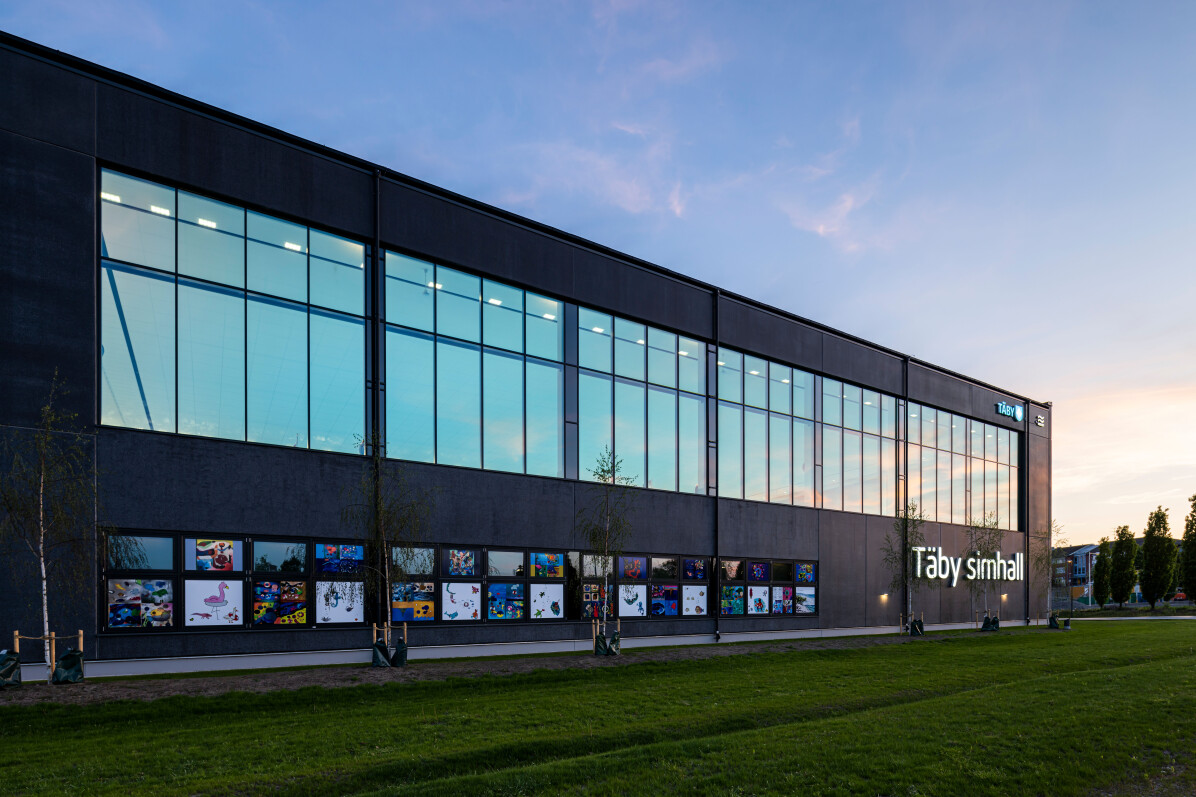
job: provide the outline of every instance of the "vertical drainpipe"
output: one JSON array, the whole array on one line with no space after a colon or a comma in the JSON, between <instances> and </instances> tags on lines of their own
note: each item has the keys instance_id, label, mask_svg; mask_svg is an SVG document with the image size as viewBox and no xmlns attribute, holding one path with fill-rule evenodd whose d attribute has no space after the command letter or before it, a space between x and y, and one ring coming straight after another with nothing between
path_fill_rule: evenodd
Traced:
<instances>
[{"instance_id":1,"label":"vertical drainpipe","mask_svg":"<svg viewBox=\"0 0 1196 797\"><path fill-rule=\"evenodd\" d=\"M382 347L384 335L384 318L383 293L385 288L384 263L380 246L381 186L380 170L375 168L373 178L373 200L374 211L371 271L368 275L369 295L369 377L371 384L368 393L368 424L371 434L375 435L380 446L384 446L385 436L382 426L382 396L385 382L382 370Z\"/></svg>"},{"instance_id":2,"label":"vertical drainpipe","mask_svg":"<svg viewBox=\"0 0 1196 797\"><path fill-rule=\"evenodd\" d=\"M1027 489L1029 484L1028 464L1029 436L1031 404L1027 402L1023 423L1022 442L1019 446L1018 475L1018 502L1017 521L1023 535L1023 594L1026 626L1030 624L1030 603L1031 591L1030 584L1032 568L1030 554L1030 535L1028 519L1029 498Z\"/></svg>"},{"instance_id":3,"label":"vertical drainpipe","mask_svg":"<svg viewBox=\"0 0 1196 797\"><path fill-rule=\"evenodd\" d=\"M909 415L908 409L909 401L909 376L910 356L906 354L903 358L903 376L902 393L903 405L896 421L897 431L906 430L901 441L900 453L901 461L899 484L900 488L898 497L901 503L897 508L899 513L903 513L909 504L908 487L908 443L909 431L907 427ZM905 618L907 622L912 622L912 609L909 582L908 565L908 554L902 557L902 587L900 616L908 611L910 616ZM902 548L906 548L908 544L905 539L903 531ZM908 530L908 525L903 523L903 528Z\"/></svg>"},{"instance_id":4,"label":"vertical drainpipe","mask_svg":"<svg viewBox=\"0 0 1196 797\"><path fill-rule=\"evenodd\" d=\"M713 438L715 442L715 457L709 457L710 449L709 442L712 437L709 429L707 436L708 440L707 455L708 485L713 481L716 487L714 498L714 555L711 562L712 570L710 583L715 586L709 599L715 608L713 615L715 623L715 643L721 641L720 623L721 605L718 599L718 591L721 586L721 580L719 563L721 554L719 517L721 508L721 500L718 495L717 486L717 453L718 369L717 364L713 370L714 375L713 392L707 385L708 400L713 402L713 409L708 409L707 418L715 418ZM716 352L721 343L719 312L721 289L716 287L713 296L713 329ZM709 372L710 357L707 353L706 363Z\"/></svg>"}]
</instances>

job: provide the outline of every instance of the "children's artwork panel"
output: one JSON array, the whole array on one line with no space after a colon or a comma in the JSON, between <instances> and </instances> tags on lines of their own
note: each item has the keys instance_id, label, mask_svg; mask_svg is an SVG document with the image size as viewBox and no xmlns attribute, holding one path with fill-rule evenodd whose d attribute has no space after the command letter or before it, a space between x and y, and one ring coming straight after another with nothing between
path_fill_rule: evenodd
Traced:
<instances>
[{"instance_id":1,"label":"children's artwork panel","mask_svg":"<svg viewBox=\"0 0 1196 797\"><path fill-rule=\"evenodd\" d=\"M793 614L793 588L786 586L774 586L772 589L773 614Z\"/></svg>"},{"instance_id":2,"label":"children's artwork panel","mask_svg":"<svg viewBox=\"0 0 1196 797\"><path fill-rule=\"evenodd\" d=\"M531 556L532 560L532 577L539 579L563 579L565 575L565 557L564 553L533 552Z\"/></svg>"},{"instance_id":3,"label":"children's artwork panel","mask_svg":"<svg viewBox=\"0 0 1196 797\"><path fill-rule=\"evenodd\" d=\"M608 618L613 616L613 606L604 586L600 584L588 583L582 586L582 617L589 619L600 619L604 616Z\"/></svg>"},{"instance_id":4,"label":"children's artwork panel","mask_svg":"<svg viewBox=\"0 0 1196 797\"><path fill-rule=\"evenodd\" d=\"M361 623L364 619L363 607L364 589L362 582L340 581L316 581L315 599L312 609L317 624L350 623ZM428 584L429 606L427 619L432 619L431 603L433 594L432 587Z\"/></svg>"},{"instance_id":5,"label":"children's artwork panel","mask_svg":"<svg viewBox=\"0 0 1196 797\"><path fill-rule=\"evenodd\" d=\"M174 626L174 608L173 581L169 579L108 579L108 628L165 628Z\"/></svg>"},{"instance_id":6,"label":"children's artwork panel","mask_svg":"<svg viewBox=\"0 0 1196 797\"><path fill-rule=\"evenodd\" d=\"M322 573L346 573L351 574L360 572L364 564L364 549L362 545L338 543L317 543L315 549L316 571Z\"/></svg>"},{"instance_id":7,"label":"children's artwork panel","mask_svg":"<svg viewBox=\"0 0 1196 797\"><path fill-rule=\"evenodd\" d=\"M682 589L683 611L683 616L706 616L708 612L708 597L709 587L705 585L683 585Z\"/></svg>"},{"instance_id":8,"label":"children's artwork panel","mask_svg":"<svg viewBox=\"0 0 1196 797\"><path fill-rule=\"evenodd\" d=\"M184 625L191 627L209 626L222 627L241 626L244 622L244 599L242 582L238 580L205 579L184 581Z\"/></svg>"},{"instance_id":9,"label":"children's artwork panel","mask_svg":"<svg viewBox=\"0 0 1196 797\"><path fill-rule=\"evenodd\" d=\"M483 609L481 584L477 582L447 582L442 584L441 599L441 620L448 621L476 621L481 619Z\"/></svg>"},{"instance_id":10,"label":"children's artwork panel","mask_svg":"<svg viewBox=\"0 0 1196 797\"><path fill-rule=\"evenodd\" d=\"M210 573L214 575L237 572L243 570L243 543L239 540L210 538L185 538L183 545L183 564L185 570Z\"/></svg>"},{"instance_id":11,"label":"children's artwork panel","mask_svg":"<svg viewBox=\"0 0 1196 797\"><path fill-rule=\"evenodd\" d=\"M816 595L816 588L812 587L794 587L794 614L817 614Z\"/></svg>"},{"instance_id":12,"label":"children's artwork panel","mask_svg":"<svg viewBox=\"0 0 1196 797\"><path fill-rule=\"evenodd\" d=\"M432 581L413 581L411 582L398 582L392 585L391 618L393 622L418 622L435 620L435 587Z\"/></svg>"},{"instance_id":13,"label":"children's artwork panel","mask_svg":"<svg viewBox=\"0 0 1196 797\"><path fill-rule=\"evenodd\" d=\"M678 585L664 585L652 584L651 591L650 612L652 616L678 616L679 594Z\"/></svg>"},{"instance_id":14,"label":"children's artwork panel","mask_svg":"<svg viewBox=\"0 0 1196 797\"><path fill-rule=\"evenodd\" d=\"M647 617L647 585L621 584L618 589L618 608L620 617Z\"/></svg>"},{"instance_id":15,"label":"children's artwork panel","mask_svg":"<svg viewBox=\"0 0 1196 797\"><path fill-rule=\"evenodd\" d=\"M531 583L529 587L530 597L530 618L534 620L550 620L563 619L565 615L564 608L564 585L560 583Z\"/></svg>"},{"instance_id":16,"label":"children's artwork panel","mask_svg":"<svg viewBox=\"0 0 1196 797\"><path fill-rule=\"evenodd\" d=\"M797 563L797 575L796 579L798 582L811 583L816 583L816 567L815 563Z\"/></svg>"},{"instance_id":17,"label":"children's artwork panel","mask_svg":"<svg viewBox=\"0 0 1196 797\"><path fill-rule=\"evenodd\" d=\"M750 586L748 589L747 613L751 615L756 615L769 614L771 606L770 596L771 588L767 586Z\"/></svg>"},{"instance_id":18,"label":"children's artwork panel","mask_svg":"<svg viewBox=\"0 0 1196 797\"><path fill-rule=\"evenodd\" d=\"M686 580L694 580L703 581L707 580L707 560L703 558L683 558L683 578Z\"/></svg>"},{"instance_id":19,"label":"children's artwork panel","mask_svg":"<svg viewBox=\"0 0 1196 797\"><path fill-rule=\"evenodd\" d=\"M638 556L619 556L619 572L620 578L630 580L644 580L647 576L647 558Z\"/></svg>"},{"instance_id":20,"label":"children's artwork panel","mask_svg":"<svg viewBox=\"0 0 1196 797\"><path fill-rule=\"evenodd\" d=\"M744 615L745 589L743 586L722 586L720 590L720 614L725 616Z\"/></svg>"},{"instance_id":21,"label":"children's artwork panel","mask_svg":"<svg viewBox=\"0 0 1196 797\"><path fill-rule=\"evenodd\" d=\"M521 583L492 583L487 585L487 620L520 620L526 618L526 587Z\"/></svg>"}]
</instances>

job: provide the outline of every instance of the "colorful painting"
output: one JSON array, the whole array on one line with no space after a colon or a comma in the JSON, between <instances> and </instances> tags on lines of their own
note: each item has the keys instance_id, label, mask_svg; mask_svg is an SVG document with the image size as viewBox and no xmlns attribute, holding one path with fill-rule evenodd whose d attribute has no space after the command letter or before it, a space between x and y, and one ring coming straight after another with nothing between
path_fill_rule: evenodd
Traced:
<instances>
[{"instance_id":1,"label":"colorful painting","mask_svg":"<svg viewBox=\"0 0 1196 797\"><path fill-rule=\"evenodd\" d=\"M725 616L730 615L740 615L744 614L744 604L745 588L741 586L722 586L720 596L720 614Z\"/></svg>"},{"instance_id":2,"label":"colorful painting","mask_svg":"<svg viewBox=\"0 0 1196 797\"><path fill-rule=\"evenodd\" d=\"M679 590L678 585L655 585L651 586L651 594L650 613L654 616L678 616Z\"/></svg>"},{"instance_id":3,"label":"colorful painting","mask_svg":"<svg viewBox=\"0 0 1196 797\"><path fill-rule=\"evenodd\" d=\"M609 617L613 615L612 605L604 587L600 584L584 584L582 590L582 614L583 618L600 619L604 616Z\"/></svg>"},{"instance_id":4,"label":"colorful painting","mask_svg":"<svg viewBox=\"0 0 1196 797\"><path fill-rule=\"evenodd\" d=\"M748 569L748 580L757 582L770 580L770 564L767 562L750 562Z\"/></svg>"},{"instance_id":5,"label":"colorful painting","mask_svg":"<svg viewBox=\"0 0 1196 797\"><path fill-rule=\"evenodd\" d=\"M767 586L749 586L747 594L748 599L747 606L747 613L752 615L769 614L771 607L770 595L771 589Z\"/></svg>"},{"instance_id":6,"label":"colorful painting","mask_svg":"<svg viewBox=\"0 0 1196 797\"><path fill-rule=\"evenodd\" d=\"M743 580L743 568L744 564L742 560L732 560L724 559L722 562L722 576L723 580Z\"/></svg>"},{"instance_id":7,"label":"colorful painting","mask_svg":"<svg viewBox=\"0 0 1196 797\"><path fill-rule=\"evenodd\" d=\"M487 590L488 612L487 617L491 620L514 620L525 619L526 613L525 588L523 584L500 584L488 584Z\"/></svg>"},{"instance_id":8,"label":"colorful painting","mask_svg":"<svg viewBox=\"0 0 1196 797\"><path fill-rule=\"evenodd\" d=\"M391 617L393 622L433 621L435 617L435 588L433 582L399 582L392 585L392 594Z\"/></svg>"},{"instance_id":9,"label":"colorful painting","mask_svg":"<svg viewBox=\"0 0 1196 797\"><path fill-rule=\"evenodd\" d=\"M564 619L564 585L559 583L551 583L545 584L531 583L530 588L531 601L530 606L530 619Z\"/></svg>"},{"instance_id":10,"label":"colorful painting","mask_svg":"<svg viewBox=\"0 0 1196 797\"><path fill-rule=\"evenodd\" d=\"M565 572L564 555L560 553L532 553L533 573L533 578L565 578Z\"/></svg>"},{"instance_id":11,"label":"colorful painting","mask_svg":"<svg viewBox=\"0 0 1196 797\"><path fill-rule=\"evenodd\" d=\"M797 568L797 575L796 579L798 582L811 583L816 583L816 574L815 563L798 563Z\"/></svg>"},{"instance_id":12,"label":"colorful painting","mask_svg":"<svg viewBox=\"0 0 1196 797\"><path fill-rule=\"evenodd\" d=\"M254 598L253 613L255 625L295 625L306 624L306 582L298 581L259 581L254 583Z\"/></svg>"},{"instance_id":13,"label":"colorful painting","mask_svg":"<svg viewBox=\"0 0 1196 797\"><path fill-rule=\"evenodd\" d=\"M446 576L476 576L476 551L466 549L449 549L447 553L448 565Z\"/></svg>"},{"instance_id":14,"label":"colorful painting","mask_svg":"<svg viewBox=\"0 0 1196 797\"><path fill-rule=\"evenodd\" d=\"M441 610L441 619L447 621L465 621L481 619L481 584L477 582L442 583Z\"/></svg>"},{"instance_id":15,"label":"colorful painting","mask_svg":"<svg viewBox=\"0 0 1196 797\"><path fill-rule=\"evenodd\" d=\"M171 627L173 623L173 584L171 580L157 579L109 579L108 584L108 627L113 628L152 627Z\"/></svg>"},{"instance_id":16,"label":"colorful painting","mask_svg":"<svg viewBox=\"0 0 1196 797\"><path fill-rule=\"evenodd\" d=\"M619 598L618 611L620 617L647 617L647 587L643 585L637 585L621 584L618 591Z\"/></svg>"},{"instance_id":17,"label":"colorful painting","mask_svg":"<svg viewBox=\"0 0 1196 797\"><path fill-rule=\"evenodd\" d=\"M684 585L682 589L683 607L683 616L704 616L708 614L707 585Z\"/></svg>"},{"instance_id":18,"label":"colorful painting","mask_svg":"<svg viewBox=\"0 0 1196 797\"><path fill-rule=\"evenodd\" d=\"M776 586L772 588L773 614L789 614L793 613L793 587L784 587Z\"/></svg>"},{"instance_id":19,"label":"colorful painting","mask_svg":"<svg viewBox=\"0 0 1196 797\"><path fill-rule=\"evenodd\" d=\"M684 578L688 580L701 580L703 581L707 579L706 566L706 560L699 558L694 559L686 558L683 561L683 568Z\"/></svg>"},{"instance_id":20,"label":"colorful painting","mask_svg":"<svg viewBox=\"0 0 1196 797\"><path fill-rule=\"evenodd\" d=\"M645 578L647 570L646 557L619 556L619 572L621 578L631 580L641 580Z\"/></svg>"},{"instance_id":21,"label":"colorful painting","mask_svg":"<svg viewBox=\"0 0 1196 797\"><path fill-rule=\"evenodd\" d=\"M184 625L189 626L238 626L243 624L244 620L243 590L241 582L234 580L227 581L215 580L187 580L184 585Z\"/></svg>"},{"instance_id":22,"label":"colorful painting","mask_svg":"<svg viewBox=\"0 0 1196 797\"><path fill-rule=\"evenodd\" d=\"M345 623L361 623L364 618L362 607L364 594L364 588L362 582L321 581L316 583L316 598L313 608L316 624ZM432 610L429 603L427 619L432 619ZM428 585L429 602L432 594L432 586Z\"/></svg>"},{"instance_id":23,"label":"colorful painting","mask_svg":"<svg viewBox=\"0 0 1196 797\"><path fill-rule=\"evenodd\" d=\"M364 562L364 547L360 545L332 543L321 543L316 545L316 568L317 572L352 573L359 572Z\"/></svg>"},{"instance_id":24,"label":"colorful painting","mask_svg":"<svg viewBox=\"0 0 1196 797\"><path fill-rule=\"evenodd\" d=\"M817 614L816 597L816 588L812 587L794 587L794 614Z\"/></svg>"},{"instance_id":25,"label":"colorful painting","mask_svg":"<svg viewBox=\"0 0 1196 797\"><path fill-rule=\"evenodd\" d=\"M217 572L230 572L236 569L234 553L235 545L233 541L223 540L207 540L197 539L195 545L195 561L197 570Z\"/></svg>"}]
</instances>

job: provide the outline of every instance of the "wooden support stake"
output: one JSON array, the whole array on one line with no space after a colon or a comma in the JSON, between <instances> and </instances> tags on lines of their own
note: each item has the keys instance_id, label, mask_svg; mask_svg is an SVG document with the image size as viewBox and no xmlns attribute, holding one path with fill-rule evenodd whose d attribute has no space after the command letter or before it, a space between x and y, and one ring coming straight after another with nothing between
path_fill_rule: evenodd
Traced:
<instances>
[{"instance_id":1,"label":"wooden support stake","mask_svg":"<svg viewBox=\"0 0 1196 797\"><path fill-rule=\"evenodd\" d=\"M406 646L408 639L407 624L405 621L402 626L403 628L403 641Z\"/></svg>"},{"instance_id":2,"label":"wooden support stake","mask_svg":"<svg viewBox=\"0 0 1196 797\"><path fill-rule=\"evenodd\" d=\"M49 636L50 650L50 660L49 664L51 668L51 672L53 672L56 666L55 664L56 660L56 636L55 632L51 632Z\"/></svg>"},{"instance_id":3,"label":"wooden support stake","mask_svg":"<svg viewBox=\"0 0 1196 797\"><path fill-rule=\"evenodd\" d=\"M14 630L13 635L13 652L19 654L19 631Z\"/></svg>"},{"instance_id":4,"label":"wooden support stake","mask_svg":"<svg viewBox=\"0 0 1196 797\"><path fill-rule=\"evenodd\" d=\"M82 654L83 648L83 633L82 629L79 629L77 634L78 638L78 644L77 648Z\"/></svg>"}]
</instances>

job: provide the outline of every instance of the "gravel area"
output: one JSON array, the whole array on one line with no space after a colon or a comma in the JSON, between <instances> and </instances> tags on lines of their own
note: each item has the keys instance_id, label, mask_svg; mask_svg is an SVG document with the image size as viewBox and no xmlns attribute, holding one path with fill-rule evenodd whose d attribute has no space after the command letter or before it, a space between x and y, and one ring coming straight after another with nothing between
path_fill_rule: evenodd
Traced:
<instances>
[{"instance_id":1,"label":"gravel area","mask_svg":"<svg viewBox=\"0 0 1196 797\"><path fill-rule=\"evenodd\" d=\"M0 707L51 703L66 704L86 704L122 700L150 701L171 696L211 696L234 692L263 693L281 690L295 690L312 686L335 688L370 684L405 683L485 676L501 676L543 670L590 669L626 666L640 663L703 660L718 657L798 650L855 649L898 644L934 644L935 638L913 639L888 635L838 637L780 642L632 649L617 657L597 657L587 654L529 657L503 657L462 660L449 659L412 661L404 668L375 668L363 665L319 667L279 671L253 671L207 676L95 679L76 684L54 686L26 681L21 687L0 691Z\"/></svg>"}]
</instances>

